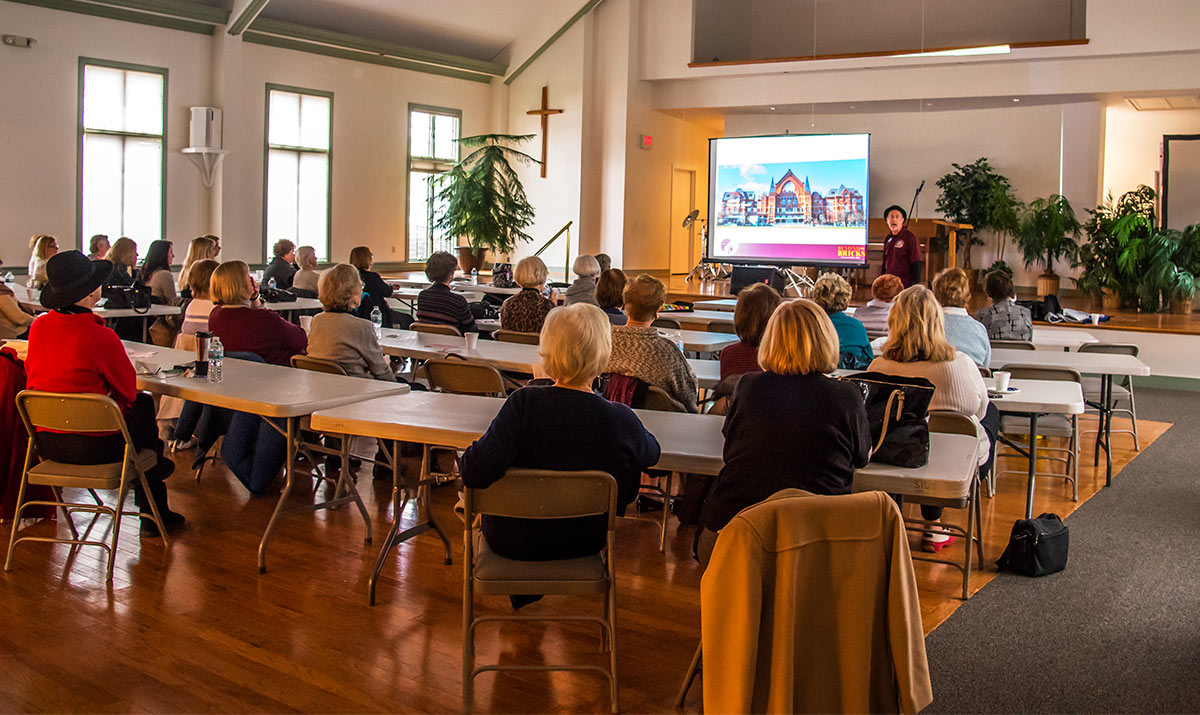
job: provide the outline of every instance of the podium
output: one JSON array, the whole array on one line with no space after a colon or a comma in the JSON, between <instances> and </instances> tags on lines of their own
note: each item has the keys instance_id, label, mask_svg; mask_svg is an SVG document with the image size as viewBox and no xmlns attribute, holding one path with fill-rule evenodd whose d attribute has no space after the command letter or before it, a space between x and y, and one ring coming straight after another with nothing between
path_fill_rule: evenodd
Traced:
<instances>
[{"instance_id":1,"label":"podium","mask_svg":"<svg viewBox=\"0 0 1200 715\"><path fill-rule=\"evenodd\" d=\"M932 219L911 218L907 227L919 240L924 263L922 282L928 284L936 273L944 267L940 261L931 260L930 243L933 238L945 238L948 242L948 255L947 266L956 266L957 252L957 232L964 230L970 230L974 227L969 224L962 224L936 218ZM882 272L883 241L890 232L884 219L871 218L868 223L868 267L864 270L862 282L868 285Z\"/></svg>"}]
</instances>

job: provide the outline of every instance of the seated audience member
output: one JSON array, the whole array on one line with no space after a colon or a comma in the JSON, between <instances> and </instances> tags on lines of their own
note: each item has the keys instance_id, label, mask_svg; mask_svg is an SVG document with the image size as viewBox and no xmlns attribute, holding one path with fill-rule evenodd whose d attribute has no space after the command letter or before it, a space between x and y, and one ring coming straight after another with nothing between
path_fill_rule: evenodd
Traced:
<instances>
[{"instance_id":1,"label":"seated audience member","mask_svg":"<svg viewBox=\"0 0 1200 715\"><path fill-rule=\"evenodd\" d=\"M873 360L873 351L864 325L846 312L852 291L848 282L840 275L833 273L825 273L819 276L812 290L812 299L827 312L839 338L839 354L838 369L863 369Z\"/></svg>"},{"instance_id":2,"label":"seated audience member","mask_svg":"<svg viewBox=\"0 0 1200 715\"><path fill-rule=\"evenodd\" d=\"M449 286L457 265L457 259L447 251L437 251L427 259L425 272L432 285L418 293L416 320L422 322L444 324L455 326L462 332L476 331L475 319L465 297L452 291Z\"/></svg>"},{"instance_id":3,"label":"seated audience member","mask_svg":"<svg viewBox=\"0 0 1200 715\"><path fill-rule=\"evenodd\" d=\"M369 320L372 309L379 306L382 316L382 327L391 328L394 324L392 312L387 302L387 298L391 297L394 289L382 279L380 275L372 270L373 264L373 254L368 246L357 246L351 250L348 263L359 270L359 275L364 287L364 298L357 311L358 316Z\"/></svg>"},{"instance_id":4,"label":"seated audience member","mask_svg":"<svg viewBox=\"0 0 1200 715\"><path fill-rule=\"evenodd\" d=\"M887 321L895 296L904 289L903 282L896 276L889 274L882 274L873 281L871 288L873 297L867 304L857 309L853 317L861 322L866 330L869 339L873 339L887 335Z\"/></svg>"},{"instance_id":5,"label":"seated audience member","mask_svg":"<svg viewBox=\"0 0 1200 715\"><path fill-rule=\"evenodd\" d=\"M92 393L110 396L123 411L129 432L136 448L153 450L158 461L145 473L152 494L145 495L136 480L132 486L139 511L150 513L149 497L154 499L164 523L169 528L183 525L184 517L169 510L164 479L173 473L174 463L164 456L155 418L154 402L149 394L137 392L134 368L121 341L91 309L100 298L102 286L113 266L107 261L90 261L80 251L68 251L51 257L46 266L47 280L39 300L49 311L35 320L31 328L26 368L28 389L64 393ZM77 434L43 433L41 438L56 460L79 464L119 463L124 457L125 440L120 434ZM141 523L143 535L157 536L157 526L147 517Z\"/></svg>"},{"instance_id":6,"label":"seated audience member","mask_svg":"<svg viewBox=\"0 0 1200 715\"><path fill-rule=\"evenodd\" d=\"M120 287L131 286L135 283L137 259L137 245L131 238L121 237L114 242L109 252L107 259L113 263L113 270L105 286L115 286Z\"/></svg>"},{"instance_id":7,"label":"seated audience member","mask_svg":"<svg viewBox=\"0 0 1200 715\"><path fill-rule=\"evenodd\" d=\"M483 489L504 478L506 470L513 467L558 470L600 470L613 476L618 484L618 507L620 512L637 497L641 472L657 462L661 448L630 408L607 400L592 391L593 380L606 367L611 345L609 322L597 307L583 304L553 310L547 317L541 335L539 351L547 375L554 380L553 385L523 387L510 395L485 433L463 455L459 464L463 482L469 488ZM484 516L481 527L491 549L506 558L531 561L579 558L597 553L606 546L607 523L604 515L568 519L534 520ZM513 597L515 608L533 599Z\"/></svg>"},{"instance_id":8,"label":"seated audience member","mask_svg":"<svg viewBox=\"0 0 1200 715\"><path fill-rule=\"evenodd\" d=\"M929 410L950 410L964 414L981 423L978 459L981 477L986 476L991 469L991 445L997 432L999 421L997 408L989 403L985 384L977 367L968 355L957 351L946 339L943 313L932 292L919 283L906 289L897 297L889 318L889 336L883 347L883 356L871 362L870 370L901 376L926 378L935 388ZM939 551L955 539L946 533L924 536L922 547L927 551ZM922 505L922 517L930 522L941 518L942 508Z\"/></svg>"},{"instance_id":9,"label":"seated audience member","mask_svg":"<svg viewBox=\"0 0 1200 715\"><path fill-rule=\"evenodd\" d=\"M150 288L151 293L150 298L152 303L175 306L182 304L170 268L174 258L173 243L165 240L156 240L151 243L138 274L137 282ZM173 345L181 320L181 316L173 315L158 317L149 328L152 343L162 346L169 346Z\"/></svg>"},{"instance_id":10,"label":"seated audience member","mask_svg":"<svg viewBox=\"0 0 1200 715\"><path fill-rule=\"evenodd\" d=\"M605 253L598 253L594 255L600 268L600 273L602 274L612 268L612 264L611 257Z\"/></svg>"},{"instance_id":11,"label":"seated audience member","mask_svg":"<svg viewBox=\"0 0 1200 715\"><path fill-rule=\"evenodd\" d=\"M1002 271L993 271L988 273L985 282L985 289L992 302L990 306L981 309L973 316L985 327L989 340L1032 340L1032 318L1029 309L1015 303L1015 292L1011 276Z\"/></svg>"},{"instance_id":12,"label":"seated audience member","mask_svg":"<svg viewBox=\"0 0 1200 715\"><path fill-rule=\"evenodd\" d=\"M195 334L209 331L208 319L215 306L210 296L211 276L220 263L212 259L202 258L192 263L187 273L187 283L180 283L192 298L186 304L180 329L174 343L176 349L195 351ZM176 420L176 426L171 430L174 443L172 448L177 451L195 446L194 434L205 408L198 403L180 400L170 396L163 396L159 402L158 419L162 421Z\"/></svg>"},{"instance_id":13,"label":"seated audience member","mask_svg":"<svg viewBox=\"0 0 1200 715\"><path fill-rule=\"evenodd\" d=\"M189 274L193 265L200 260L207 260L212 258L214 242L206 236L201 236L192 239L189 244L189 248L181 269L179 280L180 296L188 300L194 297L189 286Z\"/></svg>"},{"instance_id":14,"label":"seated audience member","mask_svg":"<svg viewBox=\"0 0 1200 715\"><path fill-rule=\"evenodd\" d=\"M96 234L91 237L89 241L89 260L105 260L110 249L109 236L102 234Z\"/></svg>"},{"instance_id":15,"label":"seated audience member","mask_svg":"<svg viewBox=\"0 0 1200 715\"><path fill-rule=\"evenodd\" d=\"M192 296L185 309L183 322L180 331L180 336L193 336L197 333L208 331L208 318L216 304L211 300L210 287L211 278L219 263L215 260L204 258L193 263L189 270L186 286ZM177 343L176 347L189 350L191 346L185 347Z\"/></svg>"},{"instance_id":16,"label":"seated audience member","mask_svg":"<svg viewBox=\"0 0 1200 715\"><path fill-rule=\"evenodd\" d=\"M966 273L962 268L955 267L941 271L935 277L932 284L934 295L942 307L947 341L959 351L967 354L977 366L987 367L991 358L991 349L987 330L982 323L969 316L966 308L970 300L970 284Z\"/></svg>"},{"instance_id":17,"label":"seated audience member","mask_svg":"<svg viewBox=\"0 0 1200 715\"><path fill-rule=\"evenodd\" d=\"M0 282L0 339L24 339L34 318L33 314L25 309L18 301L13 290L6 284ZM0 261L0 268L4 263Z\"/></svg>"},{"instance_id":18,"label":"seated audience member","mask_svg":"<svg viewBox=\"0 0 1200 715\"><path fill-rule=\"evenodd\" d=\"M388 360L383 353L371 322L357 316L354 312L360 304L363 292L358 270L349 264L340 263L326 270L320 279L318 292L324 311L313 318L308 335L307 354L311 357L335 361L350 375L388 381L396 381Z\"/></svg>"},{"instance_id":19,"label":"seated audience member","mask_svg":"<svg viewBox=\"0 0 1200 715\"><path fill-rule=\"evenodd\" d=\"M627 281L625 273L619 269L610 269L603 270L597 281L596 296L598 304L613 325L626 325L627 317L620 308L624 305L623 291Z\"/></svg>"},{"instance_id":20,"label":"seated audience member","mask_svg":"<svg viewBox=\"0 0 1200 715\"><path fill-rule=\"evenodd\" d=\"M704 563L718 533L741 509L764 500L783 488L798 488L822 495L849 494L855 469L867 464L872 444L862 394L855 385L825 376L835 369L838 359L838 341L834 326L822 307L811 301L800 299L779 306L768 320L758 351L763 371L744 375L738 384L724 421L724 465L714 484L702 514L703 532L698 550Z\"/></svg>"},{"instance_id":21,"label":"seated audience member","mask_svg":"<svg viewBox=\"0 0 1200 715\"><path fill-rule=\"evenodd\" d=\"M604 372L615 373L637 378L650 385L663 389L682 411L697 412L697 378L678 347L670 340L659 335L657 329L651 326L664 299L665 287L658 279L642 274L628 281L623 292L624 310L628 318L627 325L612 325L612 352Z\"/></svg>"},{"instance_id":22,"label":"seated audience member","mask_svg":"<svg viewBox=\"0 0 1200 715\"><path fill-rule=\"evenodd\" d=\"M214 260L218 259L221 250L220 243L220 239L218 236L211 234L206 234L201 237L206 238L213 242L209 255L206 257Z\"/></svg>"},{"instance_id":23,"label":"seated audience member","mask_svg":"<svg viewBox=\"0 0 1200 715\"><path fill-rule=\"evenodd\" d=\"M768 321L782 301L780 295L766 283L754 283L742 289L738 295L734 313L734 328L740 342L722 349L720 355L720 376L722 380L732 376L750 372L758 372L762 370L758 361L759 344Z\"/></svg>"},{"instance_id":24,"label":"seated audience member","mask_svg":"<svg viewBox=\"0 0 1200 715\"><path fill-rule=\"evenodd\" d=\"M265 269L263 275L263 285L270 285L271 280L275 280L274 287L280 289L291 289L296 269L295 265L296 249L295 243L286 239L282 239L275 242L273 246L273 257Z\"/></svg>"},{"instance_id":25,"label":"seated audience member","mask_svg":"<svg viewBox=\"0 0 1200 715\"><path fill-rule=\"evenodd\" d=\"M555 306L554 302L545 297L543 293L548 272L547 267L541 259L535 256L523 258L517 263L514 273L514 280L521 288L520 292L505 299L500 309L500 324L502 329L523 332L540 332L546 316Z\"/></svg>"},{"instance_id":26,"label":"seated audience member","mask_svg":"<svg viewBox=\"0 0 1200 715\"><path fill-rule=\"evenodd\" d=\"M298 270L293 277L292 284L292 289L298 296L312 298L318 297L318 282L321 275L316 269L318 262L315 250L312 246L301 246L296 251L296 258Z\"/></svg>"},{"instance_id":27,"label":"seated audience member","mask_svg":"<svg viewBox=\"0 0 1200 715\"><path fill-rule=\"evenodd\" d=\"M254 282L245 263L239 260L223 262L215 269L210 280L210 295L216 306L209 315L209 328L221 341L226 352L253 352L269 364L288 366L292 355L306 353L307 337L303 329L285 320L275 311L254 306L258 303L258 287Z\"/></svg>"},{"instance_id":28,"label":"seated audience member","mask_svg":"<svg viewBox=\"0 0 1200 715\"><path fill-rule=\"evenodd\" d=\"M40 290L45 284L47 280L46 269L46 264L49 259L58 252L57 238L47 234L36 234L31 239L31 257L28 268L28 274L27 287L31 289Z\"/></svg>"},{"instance_id":29,"label":"seated audience member","mask_svg":"<svg viewBox=\"0 0 1200 715\"><path fill-rule=\"evenodd\" d=\"M568 306L578 303L587 303L598 306L595 295L596 285L596 279L600 272L600 265L594 256L585 254L577 257L573 263L572 270L578 277L566 290L564 304Z\"/></svg>"}]
</instances>

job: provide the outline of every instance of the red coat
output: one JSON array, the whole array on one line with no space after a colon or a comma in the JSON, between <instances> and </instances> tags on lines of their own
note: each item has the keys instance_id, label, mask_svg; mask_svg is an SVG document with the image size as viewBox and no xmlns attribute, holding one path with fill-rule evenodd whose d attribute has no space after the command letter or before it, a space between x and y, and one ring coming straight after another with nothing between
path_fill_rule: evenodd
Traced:
<instances>
[{"instance_id":1,"label":"red coat","mask_svg":"<svg viewBox=\"0 0 1200 715\"><path fill-rule=\"evenodd\" d=\"M14 516L26 452L28 438L25 428L16 411L15 395L26 387L25 373L21 363L10 349L5 348L0 351L0 519L10 519ZM26 501L53 501L56 497L51 488L43 485L29 485L25 494ZM22 512L23 518L55 518L54 506L30 506Z\"/></svg>"},{"instance_id":2,"label":"red coat","mask_svg":"<svg viewBox=\"0 0 1200 715\"><path fill-rule=\"evenodd\" d=\"M135 371L122 343L114 331L104 326L104 320L90 312L69 314L52 311L37 317L30 328L28 353L25 365L28 389L64 393L90 393L108 395L124 410L131 408L137 395Z\"/></svg>"}]
</instances>

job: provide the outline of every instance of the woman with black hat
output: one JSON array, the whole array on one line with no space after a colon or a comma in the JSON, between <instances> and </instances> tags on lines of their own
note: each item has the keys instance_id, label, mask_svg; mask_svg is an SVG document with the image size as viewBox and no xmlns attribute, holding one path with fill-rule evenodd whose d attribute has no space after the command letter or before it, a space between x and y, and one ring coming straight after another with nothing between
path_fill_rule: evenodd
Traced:
<instances>
[{"instance_id":1,"label":"woman with black hat","mask_svg":"<svg viewBox=\"0 0 1200 715\"><path fill-rule=\"evenodd\" d=\"M145 472L152 494L167 527L182 526L185 517L169 510L164 479L173 472L174 463L163 455L163 443L158 437L153 401L149 394L137 392L135 371L119 338L91 310L100 298L101 287L112 271L112 262L105 260L91 261L79 251L67 251L53 256L46 264L47 282L40 295L40 303L50 311L35 319L30 329L26 367L28 388L47 392L104 394L112 398L123 410L128 429L136 448L154 450L158 464ZM54 453L56 460L81 464L106 463L123 460L124 440L119 434L91 435L47 433L41 436L43 444ZM149 502L135 483L135 500L141 512L149 512ZM151 519L142 518L142 534L157 536L157 528Z\"/></svg>"}]
</instances>

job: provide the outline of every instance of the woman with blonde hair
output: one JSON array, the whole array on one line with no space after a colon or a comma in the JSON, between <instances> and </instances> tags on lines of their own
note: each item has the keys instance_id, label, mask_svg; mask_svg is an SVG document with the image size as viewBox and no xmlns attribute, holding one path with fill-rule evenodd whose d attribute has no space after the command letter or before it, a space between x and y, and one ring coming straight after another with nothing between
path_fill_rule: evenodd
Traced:
<instances>
[{"instance_id":1,"label":"woman with blonde hair","mask_svg":"<svg viewBox=\"0 0 1200 715\"><path fill-rule=\"evenodd\" d=\"M705 504L701 522L705 530L699 538L698 551L704 563L718 532L741 510L785 488L800 488L820 495L849 494L855 469L864 466L870 457L871 437L862 396L857 386L828 377L838 363L838 337L824 309L811 300L800 299L779 305L769 319L758 348L758 361L763 371L742 375L732 399L724 422L724 465Z\"/></svg>"},{"instance_id":2,"label":"woman with blonde hair","mask_svg":"<svg viewBox=\"0 0 1200 715\"><path fill-rule=\"evenodd\" d=\"M209 315L209 329L220 338L226 352L248 352L256 354L266 362L278 365L289 366L292 355L305 353L308 341L305 333L300 327L285 320L274 311L259 307L258 287L250 275L247 264L239 260L223 262L215 269L210 280L210 296L216 306Z\"/></svg>"},{"instance_id":3,"label":"woman with blonde hair","mask_svg":"<svg viewBox=\"0 0 1200 715\"><path fill-rule=\"evenodd\" d=\"M113 264L113 271L106 284L110 286L132 286L135 282L135 275L138 256L136 243L128 237L120 237L115 241L110 249L107 257Z\"/></svg>"},{"instance_id":4,"label":"woman with blonde hair","mask_svg":"<svg viewBox=\"0 0 1200 715\"><path fill-rule=\"evenodd\" d=\"M498 481L513 467L559 470L599 470L612 475L618 483L619 512L636 498L641 473L659 460L660 447L630 408L604 399L592 390L592 383L607 364L611 346L609 321L600 309L587 303L552 310L543 324L539 350L545 371L554 385L524 387L508 397L486 432L463 455L459 464L464 485L481 489ZM527 561L579 558L598 553L606 545L606 522L603 516L546 520L532 520L484 516L481 527L491 549L503 557ZM519 607L538 597L513 597L513 607Z\"/></svg>"},{"instance_id":5,"label":"woman with blonde hair","mask_svg":"<svg viewBox=\"0 0 1200 715\"><path fill-rule=\"evenodd\" d=\"M211 259L215 243L206 236L201 236L192 239L179 276L180 293L187 299L194 295L189 286L188 278L191 268L197 261Z\"/></svg>"},{"instance_id":6,"label":"woman with blonde hair","mask_svg":"<svg viewBox=\"0 0 1200 715\"><path fill-rule=\"evenodd\" d=\"M55 237L47 234L35 234L31 239L30 243L32 253L28 268L27 288L39 290L47 283L46 264L50 257L56 254L59 248Z\"/></svg>"},{"instance_id":7,"label":"woman with blonde hair","mask_svg":"<svg viewBox=\"0 0 1200 715\"><path fill-rule=\"evenodd\" d=\"M593 255L583 254L576 258L572 267L572 272L576 274L577 278L566 290L564 304L568 306L578 303L587 303L598 306L595 295L597 278L601 271L599 263Z\"/></svg>"},{"instance_id":8,"label":"woman with blonde hair","mask_svg":"<svg viewBox=\"0 0 1200 715\"><path fill-rule=\"evenodd\" d=\"M521 288L520 292L504 300L500 310L501 329L523 332L540 332L546 316L555 306L554 302L545 297L543 293L548 273L548 269L542 260L534 255L523 259L517 263L514 273L514 280Z\"/></svg>"},{"instance_id":9,"label":"woman with blonde hair","mask_svg":"<svg viewBox=\"0 0 1200 715\"><path fill-rule=\"evenodd\" d=\"M395 382L395 377L379 343L372 323L354 314L362 300L363 286L357 269L349 264L339 263L325 271L320 278L318 292L324 311L313 318L308 335L307 354L311 357L330 360L339 364L349 375Z\"/></svg>"},{"instance_id":10,"label":"woman with blonde hair","mask_svg":"<svg viewBox=\"0 0 1200 715\"><path fill-rule=\"evenodd\" d=\"M7 285L0 282L0 339L24 339L34 318L33 313L23 307L16 298L14 291ZM1 267L4 261L0 261Z\"/></svg>"},{"instance_id":11,"label":"woman with blonde hair","mask_svg":"<svg viewBox=\"0 0 1200 715\"><path fill-rule=\"evenodd\" d=\"M926 378L936 387L929 408L933 410L948 410L967 415L981 424L978 459L981 477L986 476L991 468L991 448L998 426L998 411L989 403L985 384L976 365L966 353L959 352L947 341L943 313L932 291L919 283L901 291L889 315L889 336L883 347L883 355L871 363L869 370L901 376ZM926 551L939 551L955 539L948 534L926 534L922 546ZM922 515L928 522L940 519L942 507L922 506Z\"/></svg>"},{"instance_id":12,"label":"woman with blonde hair","mask_svg":"<svg viewBox=\"0 0 1200 715\"><path fill-rule=\"evenodd\" d=\"M873 351L865 328L862 323L846 313L852 291L850 284L840 275L828 272L818 277L812 290L812 299L826 311L836 331L839 342L839 356L838 367L845 369L861 369L866 367L873 358Z\"/></svg>"},{"instance_id":13,"label":"woman with blonde hair","mask_svg":"<svg viewBox=\"0 0 1200 715\"><path fill-rule=\"evenodd\" d=\"M316 270L318 262L315 250L312 246L301 246L296 251L296 258L298 269L293 278L292 291L301 297L318 297L319 288L318 283L322 274Z\"/></svg>"}]
</instances>

